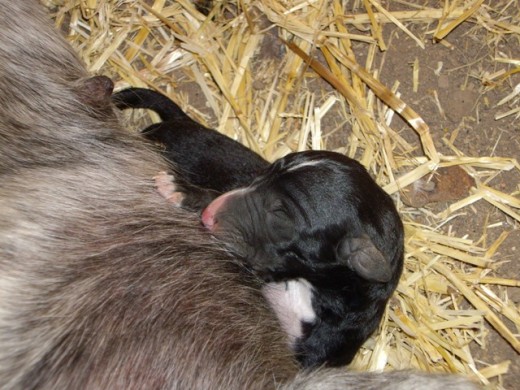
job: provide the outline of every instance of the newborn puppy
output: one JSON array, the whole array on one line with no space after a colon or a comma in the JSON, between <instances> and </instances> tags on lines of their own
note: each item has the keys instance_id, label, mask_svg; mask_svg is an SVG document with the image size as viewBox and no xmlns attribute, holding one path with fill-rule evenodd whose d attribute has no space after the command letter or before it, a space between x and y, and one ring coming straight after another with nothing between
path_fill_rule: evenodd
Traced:
<instances>
[{"instance_id":1,"label":"newborn puppy","mask_svg":"<svg viewBox=\"0 0 520 390\"><path fill-rule=\"evenodd\" d=\"M113 95L113 101L119 109L140 108L153 110L158 114L163 122L150 125L141 133L147 138L164 146L164 155L173 165L177 174L182 178L176 178L177 192L189 192L190 196L184 198L183 207L201 211L213 199L223 193L249 184L262 172L269 167L269 163L257 154L239 143L213 130L206 128L193 120L182 111L175 103L165 96L157 92L141 88L128 88Z\"/></svg>"},{"instance_id":2,"label":"newborn puppy","mask_svg":"<svg viewBox=\"0 0 520 390\"><path fill-rule=\"evenodd\" d=\"M202 223L217 237L227 243L230 249L245 260L255 272L270 282L264 289L264 294L275 310L284 328L289 334L297 357L304 367L313 367L326 363L332 366L348 364L365 341L378 327L387 302L397 285L403 267L403 227L392 200L375 182L361 164L343 155L324 151L308 151L289 155L275 162L266 173L257 178L250 186L232 191L217 198L203 211Z\"/></svg>"},{"instance_id":3,"label":"newborn puppy","mask_svg":"<svg viewBox=\"0 0 520 390\"><path fill-rule=\"evenodd\" d=\"M242 188L223 195L212 202L202 213L203 224L233 252L244 259L254 272L268 282L263 291L278 317L301 364L305 367L314 367L325 363L332 366L348 364L363 343L378 326L388 299L395 288L402 268L403 247L401 222L391 199L371 178L365 169L356 161L333 152L306 152L291 154L270 165L255 153L217 132L205 128L193 121L165 96L149 90L133 88L114 95L118 107L147 108L155 110L165 122L151 126L144 131L145 136L166 145L165 155L187 180L187 184L172 183L170 175L159 175L156 180L160 194L179 206L197 209L217 194L231 189ZM210 191L206 193L188 184L194 184Z\"/></svg>"}]
</instances>

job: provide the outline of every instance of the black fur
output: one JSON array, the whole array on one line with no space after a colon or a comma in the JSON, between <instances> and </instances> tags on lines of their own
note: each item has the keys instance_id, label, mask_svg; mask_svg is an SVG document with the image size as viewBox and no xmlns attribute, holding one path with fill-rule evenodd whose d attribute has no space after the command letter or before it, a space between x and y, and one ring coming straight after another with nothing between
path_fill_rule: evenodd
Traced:
<instances>
[{"instance_id":1,"label":"black fur","mask_svg":"<svg viewBox=\"0 0 520 390\"><path fill-rule=\"evenodd\" d=\"M130 108L139 108L150 109L158 113L162 121L148 127L141 133L147 138L164 146L164 154L167 159L174 164L176 169L190 184L222 193L250 184L259 174L268 167L269 163L257 154L239 143L213 130L209 129L194 121L179 108L175 103L165 96L157 92L141 88L128 88L113 95L113 99L117 107L121 109Z\"/></svg>"},{"instance_id":2,"label":"black fur","mask_svg":"<svg viewBox=\"0 0 520 390\"><path fill-rule=\"evenodd\" d=\"M144 131L145 136L166 145L165 155L191 183L219 193L251 184L246 193L226 194L222 205L208 207L203 215L203 220L211 231L221 239L257 273L268 282L278 282L296 279L305 279L313 285L312 306L318 319L312 323L303 323L303 335L295 341L294 348L303 367L314 367L325 363L332 366L348 364L365 341L377 328L388 300L395 288L402 270L403 254L403 227L392 200L373 180L365 169L356 161L336 153L311 151L291 154L277 161L266 169L267 162L240 144L216 132L203 127L192 120L167 98L153 91L135 88L115 94L118 107L147 108L157 111L164 122L152 126ZM184 187L188 199L199 195Z\"/></svg>"}]
</instances>

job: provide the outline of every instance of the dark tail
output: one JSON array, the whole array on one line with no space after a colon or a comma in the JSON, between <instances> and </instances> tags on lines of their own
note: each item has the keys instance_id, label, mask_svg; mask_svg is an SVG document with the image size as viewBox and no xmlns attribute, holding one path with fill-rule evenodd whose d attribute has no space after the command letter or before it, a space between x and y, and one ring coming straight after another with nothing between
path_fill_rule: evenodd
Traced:
<instances>
[{"instance_id":1,"label":"dark tail","mask_svg":"<svg viewBox=\"0 0 520 390\"><path fill-rule=\"evenodd\" d=\"M159 115L162 121L167 121L186 118L187 116L174 102L164 95L158 92L149 89L139 88L129 88L116 93L112 97L112 99L117 108L121 109L134 108L140 108L153 110Z\"/></svg>"}]
</instances>

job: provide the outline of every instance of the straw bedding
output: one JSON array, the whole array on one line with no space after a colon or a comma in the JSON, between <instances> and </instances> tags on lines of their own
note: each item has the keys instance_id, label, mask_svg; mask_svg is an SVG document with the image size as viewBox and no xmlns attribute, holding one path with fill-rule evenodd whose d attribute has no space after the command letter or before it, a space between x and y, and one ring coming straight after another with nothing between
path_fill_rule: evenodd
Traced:
<instances>
[{"instance_id":1,"label":"straw bedding","mask_svg":"<svg viewBox=\"0 0 520 390\"><path fill-rule=\"evenodd\" d=\"M139 86L162 90L195 119L240 141L271 161L289 152L310 149L332 149L361 160L385 190L393 195L406 226L406 263L403 277L378 333L368 341L352 365L359 370L373 370L415 367L428 371L455 372L477 378L481 382L499 388L511 362L505 361L489 365L485 359L476 360L472 351L485 346L488 327L505 339L510 349L520 353L520 314L517 305L508 298L508 292L520 287L520 280L503 276L499 269L501 244L520 222L519 184L506 193L492 180L502 172L520 172L517 156L465 155L458 146L457 128L449 136L433 138L435 117L423 118L419 108L400 98L399 81L389 86L380 81L379 74L385 71L382 61L395 33L410 40L415 46L428 51L432 40L438 45L453 46L452 33L459 25L471 25L469 32L485 31L490 52L497 48L503 36L520 36L520 13L515 1L449 1L439 2L307 0L228 0L208 2L208 18L189 0L170 1L162 0L45 0L58 26L65 32L92 72L105 74L117 81L116 87ZM483 89L502 87L503 98L491 105L496 119L514 124L520 115L520 85L516 74L520 69L520 60L498 53L491 59L495 67L479 80ZM451 222L464 218L465 210L484 203L500 214L505 223L493 226L495 240L478 239L450 229ZM466 190L443 197L435 207L411 202L409 198L443 185L433 172L453 165L461 168L444 191L468 182ZM420 87L423 63L408 64L413 91ZM432 97L442 117L444 103L433 90ZM140 112L135 119L142 122L158 119ZM485 237L488 226L481 226L480 237Z\"/></svg>"}]
</instances>

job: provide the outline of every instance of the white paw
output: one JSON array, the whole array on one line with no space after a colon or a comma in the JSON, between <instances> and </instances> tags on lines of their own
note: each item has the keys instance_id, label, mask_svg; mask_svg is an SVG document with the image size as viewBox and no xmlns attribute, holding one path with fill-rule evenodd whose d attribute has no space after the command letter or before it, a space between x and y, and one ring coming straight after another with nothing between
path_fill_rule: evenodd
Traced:
<instances>
[{"instance_id":1,"label":"white paw","mask_svg":"<svg viewBox=\"0 0 520 390\"><path fill-rule=\"evenodd\" d=\"M165 172L160 172L155 176L153 177L157 190L161 196L165 198L169 202L177 207L181 207L183 201L186 195L183 192L177 191L174 181L174 177Z\"/></svg>"}]
</instances>

